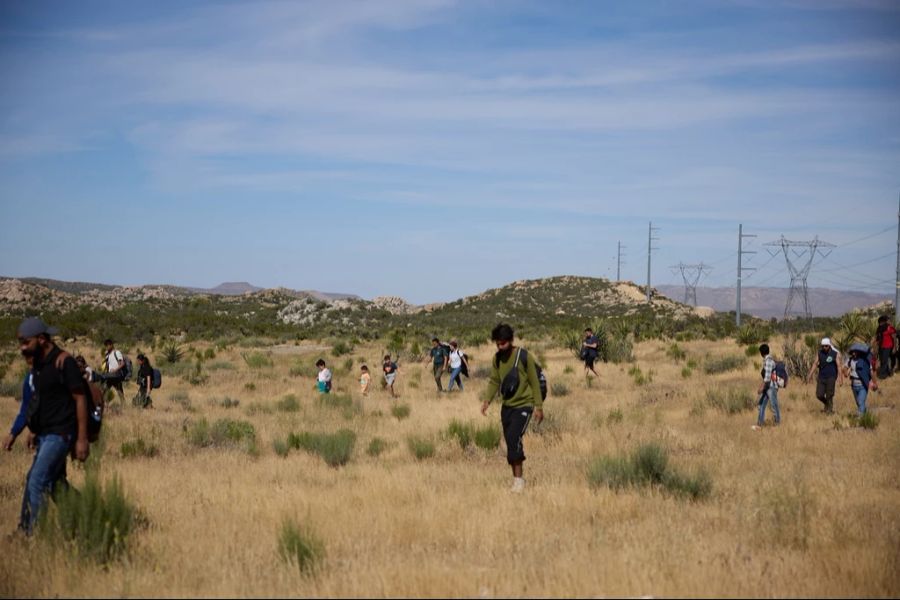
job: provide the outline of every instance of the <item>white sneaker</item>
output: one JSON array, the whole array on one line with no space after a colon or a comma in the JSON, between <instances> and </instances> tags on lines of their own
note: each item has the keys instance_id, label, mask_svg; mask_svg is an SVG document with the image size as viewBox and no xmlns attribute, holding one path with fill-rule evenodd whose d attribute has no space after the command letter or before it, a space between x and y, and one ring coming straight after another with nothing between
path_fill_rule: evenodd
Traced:
<instances>
[{"instance_id":1,"label":"white sneaker","mask_svg":"<svg viewBox=\"0 0 900 600\"><path fill-rule=\"evenodd\" d=\"M751 428L752 430L757 431L761 430L761 427L758 425L753 425Z\"/></svg>"},{"instance_id":2,"label":"white sneaker","mask_svg":"<svg viewBox=\"0 0 900 600\"><path fill-rule=\"evenodd\" d=\"M524 478L514 478L513 483L511 488L511 492L516 493L523 493L525 486L525 482Z\"/></svg>"}]
</instances>

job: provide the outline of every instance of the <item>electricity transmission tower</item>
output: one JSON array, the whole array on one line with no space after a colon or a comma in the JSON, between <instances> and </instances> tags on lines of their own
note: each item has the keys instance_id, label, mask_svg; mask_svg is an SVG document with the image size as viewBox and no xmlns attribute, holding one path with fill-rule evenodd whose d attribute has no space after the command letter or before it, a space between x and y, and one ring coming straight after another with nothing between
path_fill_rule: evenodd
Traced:
<instances>
[{"instance_id":1,"label":"electricity transmission tower","mask_svg":"<svg viewBox=\"0 0 900 600\"><path fill-rule=\"evenodd\" d=\"M617 269L616 280L617 282L621 281L621 273L622 259L625 258L623 251L626 248L619 240L617 248Z\"/></svg>"},{"instance_id":2,"label":"electricity transmission tower","mask_svg":"<svg viewBox=\"0 0 900 600\"><path fill-rule=\"evenodd\" d=\"M653 242L661 239L653 235L655 231L659 231L658 227L653 227L651 221L648 226L648 244L647 267L647 284L646 293L647 303L651 304L651 262L652 252L659 249L653 246Z\"/></svg>"},{"instance_id":3,"label":"electricity transmission tower","mask_svg":"<svg viewBox=\"0 0 900 600\"><path fill-rule=\"evenodd\" d=\"M690 304L697 306L696 288L701 278L710 271L712 267L703 263L695 265L689 265L681 262L677 265L670 267L674 273L680 271L685 284L684 304Z\"/></svg>"},{"instance_id":4,"label":"electricity transmission tower","mask_svg":"<svg viewBox=\"0 0 900 600\"><path fill-rule=\"evenodd\" d=\"M814 259L817 254L824 258L828 256L835 245L819 240L817 235L812 241L793 241L785 239L783 235L780 240L766 244L768 253L773 257L781 253L784 254L791 277L791 283L784 314L784 319L790 315L793 304L796 299L802 297L803 307L803 316L807 319L811 318L808 296L807 279Z\"/></svg>"}]
</instances>

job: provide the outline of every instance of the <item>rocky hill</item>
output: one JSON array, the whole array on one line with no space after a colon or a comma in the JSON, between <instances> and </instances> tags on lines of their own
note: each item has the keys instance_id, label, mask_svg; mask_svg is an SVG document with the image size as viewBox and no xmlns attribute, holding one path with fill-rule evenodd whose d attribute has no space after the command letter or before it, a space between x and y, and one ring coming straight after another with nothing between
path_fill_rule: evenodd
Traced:
<instances>
[{"instance_id":1,"label":"rocky hill","mask_svg":"<svg viewBox=\"0 0 900 600\"><path fill-rule=\"evenodd\" d=\"M252 291L243 284L223 284L218 290L229 293L207 293L170 286L117 287L57 282L46 284L15 279L0 279L0 317L7 329L13 329L19 318L36 314L43 315L66 332L84 335L146 339L161 335L209 337L256 335L289 339L330 336L378 337L399 329L411 335L442 335L469 330L487 331L500 320L545 331L554 327L579 327L609 317L669 318L679 320L698 317L697 311L653 291L654 303L647 305L644 290L630 282L617 283L597 278L562 276L536 280L523 280L449 303L415 306L398 297L384 296L370 301L338 294L318 294L281 288Z\"/></svg>"}]
</instances>

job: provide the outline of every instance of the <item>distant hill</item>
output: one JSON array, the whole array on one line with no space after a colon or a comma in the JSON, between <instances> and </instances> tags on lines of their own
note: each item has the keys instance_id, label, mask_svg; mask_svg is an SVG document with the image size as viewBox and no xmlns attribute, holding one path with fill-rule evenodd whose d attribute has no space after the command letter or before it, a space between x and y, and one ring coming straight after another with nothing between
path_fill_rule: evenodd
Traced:
<instances>
[{"instance_id":1,"label":"distant hill","mask_svg":"<svg viewBox=\"0 0 900 600\"><path fill-rule=\"evenodd\" d=\"M809 288L810 310L813 316L828 317L840 316L855 309L863 309L893 299L887 294L878 294L822 288ZM774 317L779 319L783 317L788 295L788 288L756 287L742 287L742 313L768 319ZM723 312L734 311L736 302L736 288L732 287L719 288L697 287L697 301L699 306L707 306L717 311ZM670 298L680 301L684 299L684 286L662 285L656 289ZM801 310L803 305L795 304L793 310Z\"/></svg>"}]
</instances>

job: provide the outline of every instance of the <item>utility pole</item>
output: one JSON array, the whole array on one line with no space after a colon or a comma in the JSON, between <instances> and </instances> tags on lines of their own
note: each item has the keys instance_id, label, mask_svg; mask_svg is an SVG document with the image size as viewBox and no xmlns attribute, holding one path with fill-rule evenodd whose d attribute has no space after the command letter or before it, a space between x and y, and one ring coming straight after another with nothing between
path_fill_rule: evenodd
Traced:
<instances>
[{"instance_id":1,"label":"utility pole","mask_svg":"<svg viewBox=\"0 0 900 600\"><path fill-rule=\"evenodd\" d=\"M778 250L769 250L770 255L774 257L778 254L783 252L791 275L791 284L784 314L785 319L789 316L794 300L802 294L803 308L803 314L806 319L811 319L811 313L809 307L807 280L816 253L823 257L827 257L835 245L819 240L817 236L811 241L792 241L785 239L783 235L780 240L766 244L765 246L778 247ZM807 256L805 263L798 266L792 259L792 254L796 260ZM798 251L792 248L803 248ZM827 252L821 249L828 248Z\"/></svg>"},{"instance_id":2,"label":"utility pole","mask_svg":"<svg viewBox=\"0 0 900 600\"><path fill-rule=\"evenodd\" d=\"M622 244L620 240L617 245L617 273L616 280L618 283L621 279L621 267L623 255L622 256L622 251L625 247Z\"/></svg>"},{"instance_id":3,"label":"utility pole","mask_svg":"<svg viewBox=\"0 0 900 600\"><path fill-rule=\"evenodd\" d=\"M653 241L657 241L660 239L653 236L653 232L659 230L659 228L654 228L651 221L648 228L648 247L647 270L647 284L646 295L648 304L651 303L651 262L652 252L655 248L651 245Z\"/></svg>"},{"instance_id":4,"label":"utility pole","mask_svg":"<svg viewBox=\"0 0 900 600\"><path fill-rule=\"evenodd\" d=\"M741 325L741 301L742 271L752 271L756 268L746 268L742 267L742 254L755 254L755 251L743 251L743 239L746 237L756 237L756 235L742 233L742 224L739 224L739 245L738 254L737 277L736 304L736 325L739 329Z\"/></svg>"},{"instance_id":5,"label":"utility pole","mask_svg":"<svg viewBox=\"0 0 900 600\"><path fill-rule=\"evenodd\" d=\"M898 304L900 304L900 207L898 207L898 229L897 252L897 262L895 288L894 311L894 319L895 327L900 328L900 308L898 308Z\"/></svg>"},{"instance_id":6,"label":"utility pole","mask_svg":"<svg viewBox=\"0 0 900 600\"><path fill-rule=\"evenodd\" d=\"M685 285L684 304L690 304L697 306L697 301L696 288L702 276L708 273L713 267L704 264L702 261L697 265L689 265L681 262L677 265L670 267L674 272L680 271Z\"/></svg>"}]
</instances>

